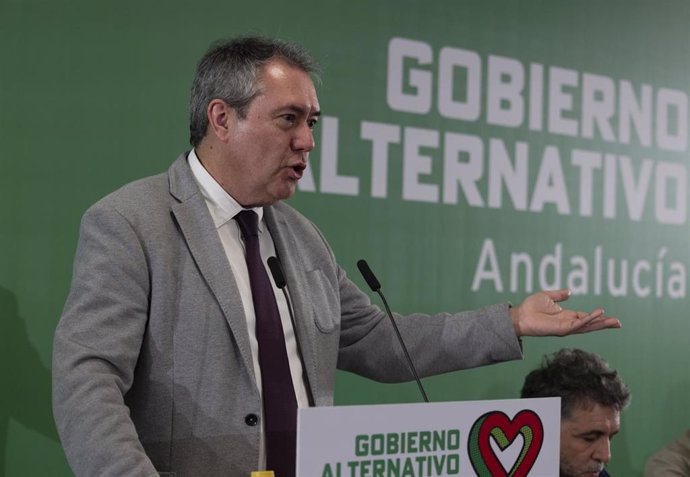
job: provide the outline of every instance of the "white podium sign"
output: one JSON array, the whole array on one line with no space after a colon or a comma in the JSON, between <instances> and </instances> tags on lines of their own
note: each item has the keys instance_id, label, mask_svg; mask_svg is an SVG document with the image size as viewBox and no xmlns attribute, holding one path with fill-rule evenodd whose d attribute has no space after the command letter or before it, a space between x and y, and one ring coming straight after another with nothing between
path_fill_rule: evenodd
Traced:
<instances>
[{"instance_id":1,"label":"white podium sign","mask_svg":"<svg viewBox=\"0 0 690 477\"><path fill-rule=\"evenodd\" d=\"M560 398L530 399L357 406L324 407L299 409L297 445L297 475L301 477L430 477L443 476L518 477L527 476L554 477L559 474L560 420Z\"/></svg>"}]
</instances>

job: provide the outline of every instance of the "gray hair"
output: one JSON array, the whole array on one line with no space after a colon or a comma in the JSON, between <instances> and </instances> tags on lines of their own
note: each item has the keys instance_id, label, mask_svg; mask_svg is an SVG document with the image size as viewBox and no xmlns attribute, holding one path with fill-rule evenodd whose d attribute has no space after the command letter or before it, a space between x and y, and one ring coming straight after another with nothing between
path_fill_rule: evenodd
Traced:
<instances>
[{"instance_id":1,"label":"gray hair","mask_svg":"<svg viewBox=\"0 0 690 477\"><path fill-rule=\"evenodd\" d=\"M219 41L212 45L199 62L191 90L190 109L190 143L196 148L205 135L208 127L207 107L213 99L220 99L236 110L239 118L245 118L249 105L261 92L258 78L261 67L274 59L279 59L313 76L318 75L318 65L316 61L306 49L297 44L281 40L261 37L241 37L232 39Z\"/></svg>"},{"instance_id":2,"label":"gray hair","mask_svg":"<svg viewBox=\"0 0 690 477\"><path fill-rule=\"evenodd\" d=\"M555 353L550 357L544 357L542 366L530 372L525 379L521 394L521 398L554 397L561 397L561 417L567 419L576 407L598 404L607 407L612 407L619 411L628 405L631 398L629 390L616 371L611 369L605 361L596 354L577 349L569 349L565 348Z\"/></svg>"}]
</instances>

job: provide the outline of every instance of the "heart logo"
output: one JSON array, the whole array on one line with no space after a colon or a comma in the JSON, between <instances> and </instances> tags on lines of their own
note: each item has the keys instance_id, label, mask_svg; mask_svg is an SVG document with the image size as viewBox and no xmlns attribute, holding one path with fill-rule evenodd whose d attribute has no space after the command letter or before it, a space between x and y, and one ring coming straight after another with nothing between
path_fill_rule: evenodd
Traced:
<instances>
[{"instance_id":1,"label":"heart logo","mask_svg":"<svg viewBox=\"0 0 690 477\"><path fill-rule=\"evenodd\" d=\"M538 415L530 410L522 410L516 414L512 421L503 412L497 411L488 412L482 416L473 424L468 441L468 453L472 465L478 477L526 477L534 464L542 447L543 439L543 425ZM518 435L523 436L523 444L519 455L510 470L506 471L496 455L491 445L492 438L502 452L513 443Z\"/></svg>"}]
</instances>

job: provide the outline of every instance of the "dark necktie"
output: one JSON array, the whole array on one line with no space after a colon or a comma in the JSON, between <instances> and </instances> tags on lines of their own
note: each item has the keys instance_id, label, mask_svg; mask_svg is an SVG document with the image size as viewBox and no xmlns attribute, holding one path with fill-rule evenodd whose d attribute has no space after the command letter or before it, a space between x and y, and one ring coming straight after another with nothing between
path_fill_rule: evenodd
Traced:
<instances>
[{"instance_id":1,"label":"dark necktie","mask_svg":"<svg viewBox=\"0 0 690 477\"><path fill-rule=\"evenodd\" d=\"M252 211L244 210L234 217L239 225L245 243L247 264L256 318L256 333L259 349L259 361L261 373L264 414L265 443L267 459L267 469L275 471L276 477L289 477L295 475L296 434L297 404L291 376L283 331L279 313L272 286L261 258L258 234L258 215Z\"/></svg>"}]
</instances>

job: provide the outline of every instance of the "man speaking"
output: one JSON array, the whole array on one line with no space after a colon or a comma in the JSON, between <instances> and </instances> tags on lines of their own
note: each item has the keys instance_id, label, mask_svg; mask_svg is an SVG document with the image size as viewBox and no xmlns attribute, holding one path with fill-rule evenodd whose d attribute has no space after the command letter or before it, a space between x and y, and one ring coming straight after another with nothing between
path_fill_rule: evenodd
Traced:
<instances>
[{"instance_id":1,"label":"man speaking","mask_svg":"<svg viewBox=\"0 0 690 477\"><path fill-rule=\"evenodd\" d=\"M165 472L177 476L247 476L253 470L268 468L281 477L295 475L295 415L298 407L332 405L336 367L389 383L412 378L384 313L349 280L317 227L281 200L290 197L305 170L320 109L312 78L318 67L312 57L298 45L264 38L240 38L215 44L199 62L191 93L191 151L180 155L165 173L128 184L93 205L82 218L71 289L54 339L54 414L67 458L77 476L150 476ZM519 336L565 335L621 326L598 309L590 314L562 309L557 303L568 298L568 290L532 294L520 305L497 304L472 312L398 316L399 327L422 377L522 357ZM293 324L288 304L269 276L267 258L277 256L295 312Z\"/></svg>"}]
</instances>

